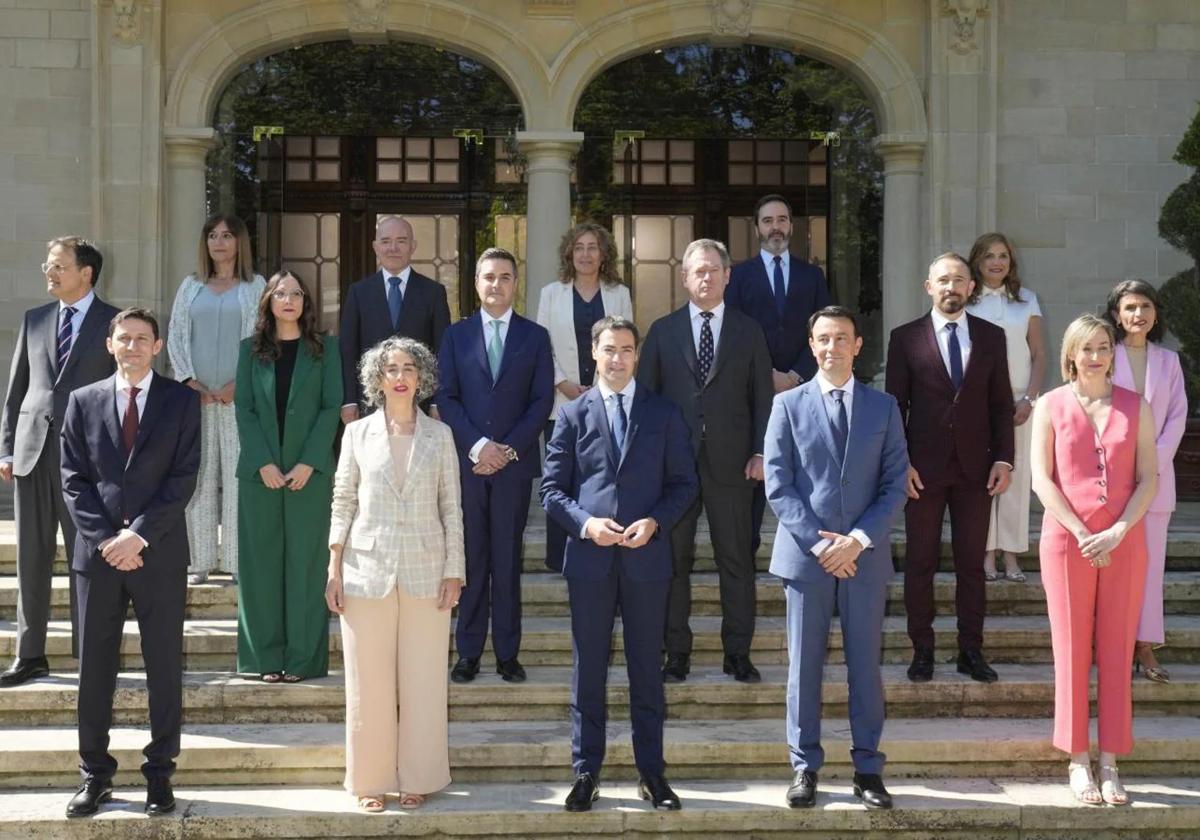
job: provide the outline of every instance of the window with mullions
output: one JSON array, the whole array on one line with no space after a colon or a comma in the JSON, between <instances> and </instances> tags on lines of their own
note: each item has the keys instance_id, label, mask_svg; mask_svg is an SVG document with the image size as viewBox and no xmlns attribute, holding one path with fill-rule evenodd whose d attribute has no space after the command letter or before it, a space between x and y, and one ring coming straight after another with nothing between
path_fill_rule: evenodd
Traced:
<instances>
[{"instance_id":1,"label":"window with mullions","mask_svg":"<svg viewBox=\"0 0 1200 840\"><path fill-rule=\"evenodd\" d=\"M461 141L454 137L410 137L406 138L382 137L376 139L376 155L375 178L378 183L439 184L457 184L460 180L460 155Z\"/></svg>"}]
</instances>

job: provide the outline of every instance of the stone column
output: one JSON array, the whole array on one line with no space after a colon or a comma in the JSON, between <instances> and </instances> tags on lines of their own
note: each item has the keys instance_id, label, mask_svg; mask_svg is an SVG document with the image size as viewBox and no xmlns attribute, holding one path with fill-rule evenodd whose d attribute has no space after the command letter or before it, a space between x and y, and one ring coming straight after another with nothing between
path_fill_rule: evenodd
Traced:
<instances>
[{"instance_id":1,"label":"stone column","mask_svg":"<svg viewBox=\"0 0 1200 840\"><path fill-rule=\"evenodd\" d=\"M571 159L583 142L584 133L572 131L522 131L517 134L520 151L525 158L525 172L527 180L526 302L525 313L534 318L541 287L556 281L559 261L558 249L561 238L571 225L570 179Z\"/></svg>"},{"instance_id":2,"label":"stone column","mask_svg":"<svg viewBox=\"0 0 1200 840\"><path fill-rule=\"evenodd\" d=\"M197 244L207 214L205 184L206 155L215 143L215 131L210 127L197 128L165 128L166 165L166 240L164 244L163 275L160 286L163 310L169 309L176 290L184 277L195 270ZM164 310L163 316L170 315Z\"/></svg>"},{"instance_id":3,"label":"stone column","mask_svg":"<svg viewBox=\"0 0 1200 840\"><path fill-rule=\"evenodd\" d=\"M884 136L877 141L877 152L884 161L882 271L883 322L885 342L893 328L915 317L920 310L921 283L924 274L923 257L920 253L920 186L925 144Z\"/></svg>"}]
</instances>

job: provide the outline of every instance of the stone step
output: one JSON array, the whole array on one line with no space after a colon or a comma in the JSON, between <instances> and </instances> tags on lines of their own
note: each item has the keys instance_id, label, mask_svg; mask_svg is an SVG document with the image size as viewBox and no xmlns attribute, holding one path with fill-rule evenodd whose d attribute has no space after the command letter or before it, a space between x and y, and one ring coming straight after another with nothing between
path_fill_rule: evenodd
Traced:
<instances>
[{"instance_id":1,"label":"stone step","mask_svg":"<svg viewBox=\"0 0 1200 840\"><path fill-rule=\"evenodd\" d=\"M315 838L430 836L445 838L530 838L599 837L764 838L878 838L974 840L981 838L1185 838L1200 834L1200 779L1184 777L1126 777L1133 804L1126 808L1096 808L1077 804L1061 780L964 778L886 779L896 805L894 811L868 812L856 801L847 782L822 778L816 807L800 815L784 806L788 774L735 782L670 779L684 806L678 812L656 812L640 799L634 783L602 781L600 798L589 813L571 814L561 808L570 784L563 775L547 783L456 783L415 811L403 812L392 798L384 814L364 815L340 786L234 787L182 787L175 790L178 806L173 815L150 818L141 813L145 790L141 785L120 788L98 818L68 821L63 814L70 790L0 793L0 835L31 840L92 840L96 838L176 838L183 840L262 837Z\"/></svg>"},{"instance_id":2,"label":"stone step","mask_svg":"<svg viewBox=\"0 0 1200 840\"><path fill-rule=\"evenodd\" d=\"M175 782L180 785L339 784L344 776L344 724L339 723L188 724L184 726ZM1052 724L1049 719L894 719L887 721L882 748L888 754L888 777L1065 777L1064 756L1050 744ZM570 774L570 724L565 720L550 721L456 722L450 723L450 762L456 781L559 781ZM674 778L721 780L788 777L789 765L782 720L669 721L664 732L665 758ZM78 741L75 727L0 728L5 749L0 754L0 788L67 787L78 782ZM1141 717L1134 721L1135 749L1120 761L1123 772L1131 779L1144 775L1200 776L1200 720L1190 717ZM120 765L116 784L133 785L141 780L139 766L149 733L143 728L114 727L110 750ZM615 717L609 721L604 779L636 778L628 720ZM829 719L823 725L826 759L822 778L845 778L852 770L849 763L850 740L847 720Z\"/></svg>"},{"instance_id":3,"label":"stone step","mask_svg":"<svg viewBox=\"0 0 1200 840\"><path fill-rule=\"evenodd\" d=\"M999 685L978 684L947 666L932 683L914 684L907 679L904 664L884 665L882 673L889 718L958 717L1002 717L1047 718L1052 716L1054 697L1053 667L1049 664L1003 665ZM189 672L184 675L183 714L186 723L272 723L337 722L345 719L344 674L338 670L328 676L293 685L264 686L259 680L225 673ZM531 666L526 684L505 683L489 669L470 684L450 684L450 719L454 721L561 720L568 716L572 672L569 667ZM751 685L737 683L715 666L694 667L686 682L666 685L669 720L735 719L785 719L787 667L782 665L763 666L763 683ZM70 726L76 721L77 681L75 673L55 672L51 677L0 691L0 726ZM1172 683L1164 685L1137 678L1132 682L1136 715L1200 715L1200 665L1171 665ZM146 721L147 703L144 671L121 674L114 700L114 718L118 724L135 725ZM844 665L831 665L826 668L822 692L825 717L847 717L848 690ZM628 681L624 667L610 668L608 698L613 719L627 717Z\"/></svg>"},{"instance_id":4,"label":"stone step","mask_svg":"<svg viewBox=\"0 0 1200 840\"><path fill-rule=\"evenodd\" d=\"M1046 615L1045 599L1040 577L1036 572L1030 572L1026 582L998 581L988 586L988 615ZM238 591L228 575L214 575L204 584L189 587L187 617L194 619L236 618ZM523 574L523 614L528 617L569 615L566 582L558 575L547 572ZM1164 582L1164 607L1167 614L1200 614L1200 572L1167 572ZM716 572L695 572L692 577L692 609L694 615L717 615L721 614L718 578ZM784 593L779 579L764 573L757 576L757 607L760 616L779 616L785 613ZM944 572L935 575L935 605L939 615L954 615L955 576ZM52 618L65 620L70 612L67 576L53 577L51 593ZM0 619L16 619L17 582L15 577L0 577ZM903 599L903 574L898 572L890 583L886 610L889 615L905 615Z\"/></svg>"},{"instance_id":5,"label":"stone step","mask_svg":"<svg viewBox=\"0 0 1200 840\"><path fill-rule=\"evenodd\" d=\"M1052 661L1048 622L1044 616L999 616L988 619L985 630L985 654L994 663L1035 663ZM236 619L207 619L186 621L184 641L185 669L193 671L230 671L235 667ZM520 660L526 665L570 665L572 660L569 617L535 617L524 620ZM1179 615L1166 617L1166 642L1171 648L1169 659L1172 663L1200 662L1200 615ZM779 615L759 618L751 652L757 665L780 665L786 662L785 619ZM691 625L694 634L693 663L701 665L719 664L722 659L718 616L694 616ZM885 617L883 637L883 662L907 663L912 656L904 616ZM47 639L47 655L53 670L71 671L69 624L64 621L51 621ZM939 616L934 620L939 661L951 661L956 650L955 617ZM140 646L136 622L126 621L122 646L122 669L141 669ZM0 662L12 657L15 651L15 621L0 621ZM340 667L340 626L332 620L330 634L331 667ZM841 634L835 622L830 638L829 662L843 662ZM614 635L614 662L623 663L619 620ZM484 667L491 667L491 654L484 657Z\"/></svg>"}]
</instances>

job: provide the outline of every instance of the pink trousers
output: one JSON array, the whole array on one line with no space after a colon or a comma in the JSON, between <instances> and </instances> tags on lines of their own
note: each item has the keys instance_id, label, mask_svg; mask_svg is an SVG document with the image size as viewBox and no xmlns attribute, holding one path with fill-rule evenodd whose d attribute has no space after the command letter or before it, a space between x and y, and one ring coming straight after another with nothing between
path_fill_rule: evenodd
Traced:
<instances>
[{"instance_id":1,"label":"pink trousers","mask_svg":"<svg viewBox=\"0 0 1200 840\"><path fill-rule=\"evenodd\" d=\"M1142 521L1146 535L1147 553L1147 562L1143 601L1136 637L1140 641L1162 644L1165 640L1164 619L1164 576L1168 534L1171 512L1152 512L1147 512Z\"/></svg>"}]
</instances>

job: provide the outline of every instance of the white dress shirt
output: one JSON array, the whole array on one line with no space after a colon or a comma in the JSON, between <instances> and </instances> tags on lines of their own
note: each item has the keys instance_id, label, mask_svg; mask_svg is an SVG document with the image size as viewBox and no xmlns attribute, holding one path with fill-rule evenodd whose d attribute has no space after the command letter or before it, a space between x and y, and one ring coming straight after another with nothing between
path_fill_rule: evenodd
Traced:
<instances>
[{"instance_id":1,"label":"white dress shirt","mask_svg":"<svg viewBox=\"0 0 1200 840\"><path fill-rule=\"evenodd\" d=\"M598 376L596 381L605 409L608 425L608 430L611 438L617 407L616 391L611 390ZM626 412L627 422L627 436L629 428L628 424L631 420L631 410L636 390L636 380L631 379L619 393L624 396L623 404ZM588 539L586 522L580 532L580 539ZM616 457L620 458L619 451Z\"/></svg>"},{"instance_id":2,"label":"white dress shirt","mask_svg":"<svg viewBox=\"0 0 1200 840\"><path fill-rule=\"evenodd\" d=\"M950 369L949 342L950 331L946 327L952 320L933 307L931 314L937 342L942 359L949 375ZM957 324L957 335L960 348L964 375L970 358L971 344L967 314L964 308L953 322Z\"/></svg>"},{"instance_id":3,"label":"white dress shirt","mask_svg":"<svg viewBox=\"0 0 1200 840\"><path fill-rule=\"evenodd\" d=\"M400 290L402 298L406 293L408 281L412 271L411 266L407 266L398 274L393 274L385 268L380 267L380 271L383 278L385 296L390 286L389 279L392 277L400 277Z\"/></svg>"},{"instance_id":4,"label":"white dress shirt","mask_svg":"<svg viewBox=\"0 0 1200 840\"><path fill-rule=\"evenodd\" d=\"M120 425L129 404L129 396L128 389L131 385L118 370L114 376L118 426ZM140 390L136 397L135 404L140 422L144 415L148 393L154 374L152 369L138 382L132 384ZM149 545L145 538L128 528L123 528L120 533L131 532L140 539L144 547Z\"/></svg>"},{"instance_id":5,"label":"white dress shirt","mask_svg":"<svg viewBox=\"0 0 1200 840\"><path fill-rule=\"evenodd\" d=\"M840 388L843 392L842 400L847 416L847 429L852 428L853 416L853 402L855 387L855 380L852 374L842 386L837 386L830 381L822 370L818 370L815 377L821 393L827 418L831 422L836 405L835 400L831 395L832 391ZM873 545L868 535L861 529L855 528L847 535L857 540L864 549L872 549ZM829 539L823 538L809 549L815 556L820 557L821 553L832 543Z\"/></svg>"},{"instance_id":6,"label":"white dress shirt","mask_svg":"<svg viewBox=\"0 0 1200 840\"><path fill-rule=\"evenodd\" d=\"M512 307L498 317L494 317L481 308L480 313L482 324L482 334L485 350L490 346L494 329L492 322L500 322L500 334L502 348L506 343L510 324L513 313ZM480 453L484 445L490 441L487 437L481 437L473 445L468 454L469 460L473 463L478 463Z\"/></svg>"},{"instance_id":7,"label":"white dress shirt","mask_svg":"<svg viewBox=\"0 0 1200 840\"><path fill-rule=\"evenodd\" d=\"M725 306L723 301L710 311L713 315L709 322L713 338L714 348L714 365L718 350ZM700 350L700 342L701 330L704 320L701 316L702 310L693 302L688 303L695 350L698 358Z\"/></svg>"},{"instance_id":8,"label":"white dress shirt","mask_svg":"<svg viewBox=\"0 0 1200 840\"><path fill-rule=\"evenodd\" d=\"M87 313L95 298L94 291L90 290L83 298L72 304L66 304L61 301L59 303L58 315L56 323L56 332L62 325L62 312L67 306L71 306L74 310L71 320L72 333L71 338L71 350L77 338Z\"/></svg>"},{"instance_id":9,"label":"white dress shirt","mask_svg":"<svg viewBox=\"0 0 1200 840\"><path fill-rule=\"evenodd\" d=\"M763 262L765 268L769 286L773 295L774 289L774 264L775 255L764 249L760 249L760 256ZM786 251L779 255L783 276L784 291L786 295L789 288L790 276L790 252Z\"/></svg>"}]
</instances>

